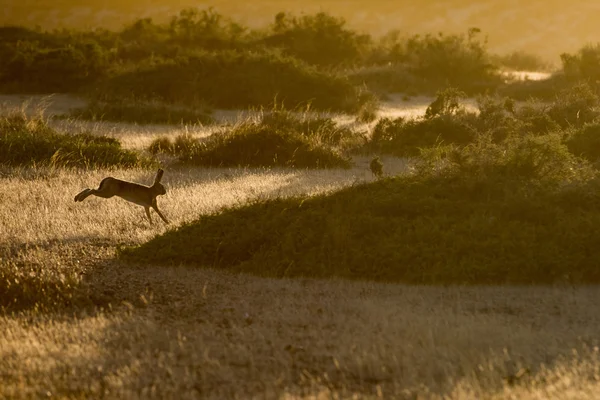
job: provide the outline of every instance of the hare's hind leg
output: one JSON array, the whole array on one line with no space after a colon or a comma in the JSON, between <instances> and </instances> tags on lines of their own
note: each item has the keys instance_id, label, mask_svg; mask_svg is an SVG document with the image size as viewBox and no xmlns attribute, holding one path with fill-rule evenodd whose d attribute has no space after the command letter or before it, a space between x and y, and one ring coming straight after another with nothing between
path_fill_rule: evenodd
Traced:
<instances>
[{"instance_id":1,"label":"hare's hind leg","mask_svg":"<svg viewBox=\"0 0 600 400\"><path fill-rule=\"evenodd\" d=\"M94 195L103 198L109 198L114 196L114 193L107 192L100 189L96 190L97 189L86 189L81 192L75 196L75 202L80 202L84 200L91 195Z\"/></svg>"},{"instance_id":2,"label":"hare's hind leg","mask_svg":"<svg viewBox=\"0 0 600 400\"><path fill-rule=\"evenodd\" d=\"M75 202L79 202L82 201L90 195L92 190L92 189L87 188L89 189L85 189L81 192L76 195L74 199Z\"/></svg>"}]
</instances>

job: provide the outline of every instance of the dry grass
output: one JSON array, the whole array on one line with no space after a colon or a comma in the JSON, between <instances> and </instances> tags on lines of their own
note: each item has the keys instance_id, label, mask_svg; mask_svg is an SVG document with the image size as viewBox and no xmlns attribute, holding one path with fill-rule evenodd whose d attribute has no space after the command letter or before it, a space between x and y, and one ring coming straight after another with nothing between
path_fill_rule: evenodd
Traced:
<instances>
[{"instance_id":1,"label":"dry grass","mask_svg":"<svg viewBox=\"0 0 600 400\"><path fill-rule=\"evenodd\" d=\"M0 315L0 398L35 398L53 396L60 398L233 398L325 399L332 398L435 398L443 394L450 399L476 398L573 399L597 397L600 368L596 346L600 324L596 306L600 298L598 287L447 287L417 287L360 282L262 279L206 269L166 268L159 265L135 266L120 263L113 255L118 244L138 244L168 229L155 217L155 225L148 225L141 208L116 198L107 200L92 197L82 203L73 203L73 196L85 187L94 187L107 175L151 184L152 171L136 170L98 171L0 168L0 271L19 267L41 281L57 281L54 287L71 293L58 309L42 310L25 304L18 310ZM369 158L363 158L354 169L324 171L225 169L167 169L164 179L168 194L159 198L159 207L175 226L222 207L243 204L251 199L321 193L373 178L368 168ZM129 125L116 133L133 147L142 145L149 133ZM387 173L398 173L407 168L404 160L382 159Z\"/></svg>"}]
</instances>

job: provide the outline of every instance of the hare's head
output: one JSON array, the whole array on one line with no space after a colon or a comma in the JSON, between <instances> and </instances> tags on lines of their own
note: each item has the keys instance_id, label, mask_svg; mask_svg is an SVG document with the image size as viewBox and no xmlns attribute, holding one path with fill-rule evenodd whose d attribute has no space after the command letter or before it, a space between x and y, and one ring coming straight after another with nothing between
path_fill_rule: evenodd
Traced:
<instances>
[{"instance_id":1,"label":"hare's head","mask_svg":"<svg viewBox=\"0 0 600 400\"><path fill-rule=\"evenodd\" d=\"M155 179L154 183L152 187L157 195L165 195L166 193L166 189L160 182L164 173L163 169L159 169L155 178Z\"/></svg>"}]
</instances>

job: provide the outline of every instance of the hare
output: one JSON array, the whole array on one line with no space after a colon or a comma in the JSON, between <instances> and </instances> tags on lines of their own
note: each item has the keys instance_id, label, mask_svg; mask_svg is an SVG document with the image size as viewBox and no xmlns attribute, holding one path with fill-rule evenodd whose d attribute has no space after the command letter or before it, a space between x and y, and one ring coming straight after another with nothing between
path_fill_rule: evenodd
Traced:
<instances>
[{"instance_id":1,"label":"hare","mask_svg":"<svg viewBox=\"0 0 600 400\"><path fill-rule=\"evenodd\" d=\"M145 208L146 215L152 225L152 220L150 214L150 206L154 209L163 221L168 225L169 222L158 209L156 200L157 196L166 194L166 189L160 182L164 173L163 169L159 169L156 175L153 185L149 187L147 186L110 177L105 178L101 181L98 189L85 189L74 197L75 202L79 202L85 200L88 196L93 195L104 198L110 198L114 196L120 197L126 200L142 206Z\"/></svg>"}]
</instances>

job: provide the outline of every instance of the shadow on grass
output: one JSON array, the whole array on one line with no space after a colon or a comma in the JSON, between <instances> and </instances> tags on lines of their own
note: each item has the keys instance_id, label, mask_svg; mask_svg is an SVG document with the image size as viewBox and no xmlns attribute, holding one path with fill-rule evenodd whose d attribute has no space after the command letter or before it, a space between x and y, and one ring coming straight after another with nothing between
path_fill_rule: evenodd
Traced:
<instances>
[{"instance_id":1,"label":"shadow on grass","mask_svg":"<svg viewBox=\"0 0 600 400\"><path fill-rule=\"evenodd\" d=\"M533 189L525 185L512 186L508 183L470 183L449 179L424 179L404 177L357 185L330 195L322 195L311 198L294 198L256 201L240 208L228 209L206 216L156 237L141 246L120 249L120 258L134 263L210 267L271 277L290 277L339 278L429 284L544 284L560 282L585 283L600 282L597 261L600 256L600 232L593 228L600 223L599 201L592 188L584 185L564 190Z\"/></svg>"}]
</instances>

